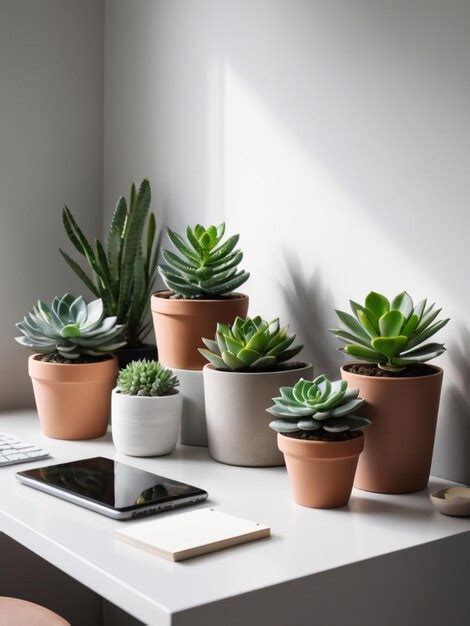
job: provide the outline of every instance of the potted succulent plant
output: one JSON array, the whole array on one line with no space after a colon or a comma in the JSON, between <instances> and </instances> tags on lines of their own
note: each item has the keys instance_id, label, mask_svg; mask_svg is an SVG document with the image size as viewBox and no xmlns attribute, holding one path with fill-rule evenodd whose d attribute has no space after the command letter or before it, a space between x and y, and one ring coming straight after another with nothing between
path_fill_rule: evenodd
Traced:
<instances>
[{"instance_id":1,"label":"potted succulent plant","mask_svg":"<svg viewBox=\"0 0 470 626\"><path fill-rule=\"evenodd\" d=\"M222 244L225 228L225 223L217 227L212 225L206 229L199 225L192 228L188 226L186 231L187 241L182 237L168 228L168 235L180 256L168 250L163 250L162 255L165 262L159 266L159 271L168 290L155 293L151 299L151 305L160 361L167 366L187 370L201 370L205 361L198 351L198 347L202 346L201 337L214 335L217 322L232 323L237 316L246 316L248 308L248 296L233 292L248 279L249 274L243 270L237 270L244 254L236 248L240 235L233 235Z\"/></svg>"},{"instance_id":2,"label":"potted succulent plant","mask_svg":"<svg viewBox=\"0 0 470 626\"><path fill-rule=\"evenodd\" d=\"M293 384L301 376L311 376L314 370L310 364L290 360L300 352L302 346L294 345L295 335L289 335L287 326L281 329L278 318L269 323L258 316L252 319L237 318L231 327L225 324L218 323L215 340L203 339L206 348L200 349L201 354L210 362L203 369L206 416L209 452L215 460L228 464L246 466L272 466L284 464L283 457L277 447L275 434L266 427L269 419L265 411L267 405L280 386Z\"/></svg>"},{"instance_id":3,"label":"potted succulent plant","mask_svg":"<svg viewBox=\"0 0 470 626\"><path fill-rule=\"evenodd\" d=\"M71 243L84 258L89 268L88 274L79 263L62 250L59 251L67 263L93 295L102 299L106 316L116 317L117 323L126 325L126 346L117 351L118 362L121 368L133 360L146 357L153 359L156 355L156 346L144 341L151 327L149 300L155 278L159 251L159 241L156 237L156 223L154 214L149 212L151 193L149 181L144 179L137 193L134 183L131 188L129 203L121 196L117 202L105 246L97 238L94 248L80 229L71 212L66 206L63 210L63 222L66 233Z\"/></svg>"},{"instance_id":4,"label":"potted succulent plant","mask_svg":"<svg viewBox=\"0 0 470 626\"><path fill-rule=\"evenodd\" d=\"M364 446L364 436L360 430L371 423L368 419L352 415L362 404L363 400L358 397L359 389L349 388L346 381L340 380L331 382L326 376L322 375L311 381L302 378L292 387L280 387L280 397L273 398L275 405L266 410L277 418L268 425L278 433L278 447L284 454L294 500L298 504L308 507L319 508L332 508L346 505L350 497L359 456Z\"/></svg>"},{"instance_id":5,"label":"potted succulent plant","mask_svg":"<svg viewBox=\"0 0 470 626\"><path fill-rule=\"evenodd\" d=\"M351 301L352 314L336 311L344 327L331 331L346 344L342 349L344 353L361 361L342 366L342 378L357 389L365 400L364 415L373 421L365 436L366 444L364 453L360 459L354 485L365 490L382 493L408 493L426 488L429 477L443 374L442 368L425 363L446 351L443 344L426 341L448 323L449 319L437 320L441 310L423 300L415 305L411 297L404 291L390 301L380 293L370 292L363 305Z\"/></svg>"},{"instance_id":6,"label":"potted succulent plant","mask_svg":"<svg viewBox=\"0 0 470 626\"><path fill-rule=\"evenodd\" d=\"M98 299L87 304L81 295L76 298L68 293L60 298L55 297L50 306L41 301L16 325L23 335L15 338L20 343L36 353L29 357L29 374L32 380L37 409L42 430L45 436L60 439L88 439L103 436L107 431L111 393L118 371L117 358L111 354L125 344L123 325L117 324L115 317L105 317L102 299Z\"/></svg>"},{"instance_id":7,"label":"potted succulent plant","mask_svg":"<svg viewBox=\"0 0 470 626\"><path fill-rule=\"evenodd\" d=\"M176 446L180 426L182 406L182 397L176 388L180 382L171 370L166 368L156 361L140 360L131 363L120 371L116 387L112 393L112 430L113 440L118 452L128 455L141 457L165 455L171 453Z\"/></svg>"}]
</instances>

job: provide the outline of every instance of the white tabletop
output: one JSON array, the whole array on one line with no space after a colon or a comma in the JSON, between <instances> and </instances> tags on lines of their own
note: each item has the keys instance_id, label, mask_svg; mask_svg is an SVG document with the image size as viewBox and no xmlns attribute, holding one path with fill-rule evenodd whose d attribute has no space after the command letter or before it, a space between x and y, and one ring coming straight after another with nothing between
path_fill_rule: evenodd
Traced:
<instances>
[{"instance_id":1,"label":"white tabletop","mask_svg":"<svg viewBox=\"0 0 470 626\"><path fill-rule=\"evenodd\" d=\"M444 517L433 509L426 492L403 496L384 496L354 490L349 507L335 510L312 510L295 505L291 499L285 468L243 468L227 466L210 460L207 449L181 446L170 456L148 459L126 457L115 452L110 435L98 440L79 442L66 442L42 437L35 412L0 413L0 432L8 432L51 451L52 459L0 469L0 529L47 560L147 624L170 625L174 614L191 608L319 573L370 558L466 532L470 529L469 519ZM127 522L117 522L18 483L14 475L18 470L99 455L118 459L131 465L206 489L210 495L206 506L270 525L273 537L181 563L169 562L114 539L113 531ZM432 478L429 489L433 490L451 483Z\"/></svg>"}]
</instances>

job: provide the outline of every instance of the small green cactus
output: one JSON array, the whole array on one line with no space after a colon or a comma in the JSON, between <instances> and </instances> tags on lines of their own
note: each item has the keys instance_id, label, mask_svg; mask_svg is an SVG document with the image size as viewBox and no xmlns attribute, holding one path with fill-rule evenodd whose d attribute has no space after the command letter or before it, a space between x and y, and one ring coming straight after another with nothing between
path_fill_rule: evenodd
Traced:
<instances>
[{"instance_id":1,"label":"small green cactus","mask_svg":"<svg viewBox=\"0 0 470 626\"><path fill-rule=\"evenodd\" d=\"M363 404L364 400L358 397L359 390L353 388L349 389L346 381L341 380L331 381L323 374L311 381L300 379L293 388L289 387L280 387L281 396L272 399L276 403L266 411L277 418L269 424L272 429L280 433L292 433L306 431L324 431L326 435L359 430L370 424L370 420L350 414Z\"/></svg>"},{"instance_id":2,"label":"small green cactus","mask_svg":"<svg viewBox=\"0 0 470 626\"><path fill-rule=\"evenodd\" d=\"M292 345L295 339L295 335L288 335L288 327L280 328L279 318L269 322L256 315L256 317L243 319L238 316L231 327L225 324L218 323L215 340L202 338L207 349L202 348L198 350L217 370L230 370L234 371L248 369L258 370L262 369L273 370L283 363L294 357L302 349L301 345Z\"/></svg>"},{"instance_id":3,"label":"small green cactus","mask_svg":"<svg viewBox=\"0 0 470 626\"><path fill-rule=\"evenodd\" d=\"M139 396L165 396L175 393L175 387L179 385L179 381L171 369L166 368L157 361L144 359L144 360L133 361L120 371L117 383L117 386L120 393Z\"/></svg>"}]
</instances>

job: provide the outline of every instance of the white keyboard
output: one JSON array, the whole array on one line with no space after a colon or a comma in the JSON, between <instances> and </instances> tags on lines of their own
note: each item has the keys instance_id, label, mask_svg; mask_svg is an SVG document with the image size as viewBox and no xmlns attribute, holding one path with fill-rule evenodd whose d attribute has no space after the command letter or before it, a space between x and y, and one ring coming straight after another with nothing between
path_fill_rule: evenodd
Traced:
<instances>
[{"instance_id":1,"label":"white keyboard","mask_svg":"<svg viewBox=\"0 0 470 626\"><path fill-rule=\"evenodd\" d=\"M18 440L18 438L6 433L0 433L0 467L6 466L43 459L49 457L49 453L37 446Z\"/></svg>"}]
</instances>

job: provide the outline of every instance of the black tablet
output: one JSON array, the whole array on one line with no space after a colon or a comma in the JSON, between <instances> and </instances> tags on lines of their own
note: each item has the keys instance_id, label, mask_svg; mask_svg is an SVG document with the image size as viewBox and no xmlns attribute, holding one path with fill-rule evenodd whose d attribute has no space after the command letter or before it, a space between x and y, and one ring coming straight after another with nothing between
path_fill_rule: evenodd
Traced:
<instances>
[{"instance_id":1,"label":"black tablet","mask_svg":"<svg viewBox=\"0 0 470 626\"><path fill-rule=\"evenodd\" d=\"M17 477L22 483L113 518L123 520L161 512L179 507L199 503L208 497L207 492L196 487L141 470L117 461L102 457L95 457L87 459L18 472Z\"/></svg>"}]
</instances>

